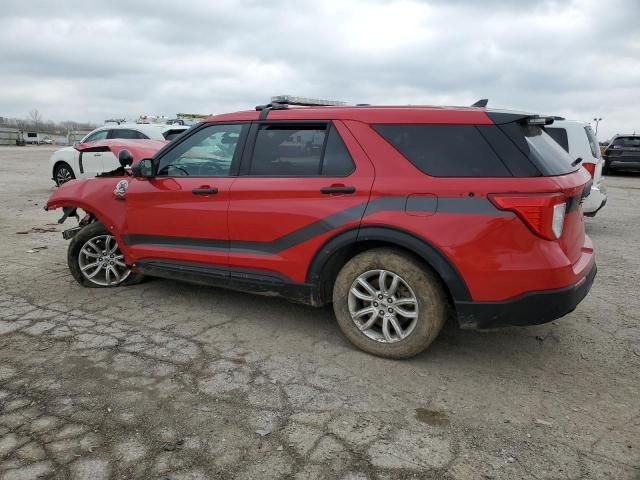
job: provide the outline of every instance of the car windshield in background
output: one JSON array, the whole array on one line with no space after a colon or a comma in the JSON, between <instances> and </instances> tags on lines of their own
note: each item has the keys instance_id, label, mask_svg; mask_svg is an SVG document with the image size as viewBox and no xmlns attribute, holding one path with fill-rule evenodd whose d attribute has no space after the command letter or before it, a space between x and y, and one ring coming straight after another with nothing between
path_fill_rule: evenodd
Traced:
<instances>
[{"instance_id":1,"label":"car windshield in background","mask_svg":"<svg viewBox=\"0 0 640 480\"><path fill-rule=\"evenodd\" d=\"M628 147L640 147L640 136L632 136L628 137L619 137L615 139L612 143L613 146Z\"/></svg>"}]
</instances>

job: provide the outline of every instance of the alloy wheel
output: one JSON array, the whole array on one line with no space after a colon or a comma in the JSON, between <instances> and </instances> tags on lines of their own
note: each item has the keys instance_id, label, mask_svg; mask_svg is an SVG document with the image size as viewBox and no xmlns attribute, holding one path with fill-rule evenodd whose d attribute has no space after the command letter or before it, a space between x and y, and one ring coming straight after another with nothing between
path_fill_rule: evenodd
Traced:
<instances>
[{"instance_id":1,"label":"alloy wheel","mask_svg":"<svg viewBox=\"0 0 640 480\"><path fill-rule=\"evenodd\" d=\"M73 179L74 178L72 173L68 167L64 166L60 166L56 171L56 181L57 185L61 185Z\"/></svg>"},{"instance_id":2,"label":"alloy wheel","mask_svg":"<svg viewBox=\"0 0 640 480\"><path fill-rule=\"evenodd\" d=\"M124 256L120 251L113 235L102 234L87 240L81 248L78 257L78 262L82 275L89 281L97 285L104 286L117 286L126 280L132 272L124 262Z\"/></svg>"},{"instance_id":3,"label":"alloy wheel","mask_svg":"<svg viewBox=\"0 0 640 480\"><path fill-rule=\"evenodd\" d=\"M413 331L417 323L419 312L418 300L414 292L405 280L397 274L384 269L367 271L359 276L352 284L349 292L348 301L349 312L352 320L359 330L369 338L384 343L395 343L407 338Z\"/></svg>"}]
</instances>

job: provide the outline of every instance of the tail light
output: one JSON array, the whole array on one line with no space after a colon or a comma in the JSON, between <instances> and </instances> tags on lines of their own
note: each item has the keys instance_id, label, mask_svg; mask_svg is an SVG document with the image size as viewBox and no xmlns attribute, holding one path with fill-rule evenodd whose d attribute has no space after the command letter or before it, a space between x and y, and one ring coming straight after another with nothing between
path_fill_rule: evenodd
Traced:
<instances>
[{"instance_id":1,"label":"tail light","mask_svg":"<svg viewBox=\"0 0 640 480\"><path fill-rule=\"evenodd\" d=\"M589 173L592 179L594 178L596 164L592 163L583 163L582 165Z\"/></svg>"},{"instance_id":2,"label":"tail light","mask_svg":"<svg viewBox=\"0 0 640 480\"><path fill-rule=\"evenodd\" d=\"M502 210L515 212L536 235L549 240L555 240L560 238L563 230L566 208L566 199L563 194L555 193L544 193L542 194L490 194L489 199L496 207Z\"/></svg>"}]
</instances>

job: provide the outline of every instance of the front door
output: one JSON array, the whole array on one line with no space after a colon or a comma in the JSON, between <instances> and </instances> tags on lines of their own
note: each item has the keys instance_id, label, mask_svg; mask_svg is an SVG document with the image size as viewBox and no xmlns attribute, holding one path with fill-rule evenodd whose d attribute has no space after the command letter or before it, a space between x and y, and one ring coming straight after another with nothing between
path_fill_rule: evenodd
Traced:
<instances>
[{"instance_id":1,"label":"front door","mask_svg":"<svg viewBox=\"0 0 640 480\"><path fill-rule=\"evenodd\" d=\"M79 153L78 164L80 172L80 177L93 177L103 172L103 159L102 157L105 152L101 151L92 151L80 151ZM101 140L106 139L109 131L105 129L106 130L100 130L93 133L85 139L83 143L78 146L81 148L91 148L92 143Z\"/></svg>"},{"instance_id":2,"label":"front door","mask_svg":"<svg viewBox=\"0 0 640 480\"><path fill-rule=\"evenodd\" d=\"M126 247L129 262L136 263L146 259L178 268L185 265L196 268L205 264L213 269L225 270L228 262L228 239L227 214L230 188L233 183L248 126L241 124L214 124L199 129L154 160L155 177L151 178L131 178L125 195L127 219L122 240Z\"/></svg>"},{"instance_id":3,"label":"front door","mask_svg":"<svg viewBox=\"0 0 640 480\"><path fill-rule=\"evenodd\" d=\"M241 174L231 187L229 213L230 253L230 271L250 269L264 276L276 276L285 281L304 282L309 263L323 243L338 232L357 229L367 204L374 177L373 166L353 136L341 122L268 122L254 123L245 151L241 168Z\"/></svg>"}]
</instances>

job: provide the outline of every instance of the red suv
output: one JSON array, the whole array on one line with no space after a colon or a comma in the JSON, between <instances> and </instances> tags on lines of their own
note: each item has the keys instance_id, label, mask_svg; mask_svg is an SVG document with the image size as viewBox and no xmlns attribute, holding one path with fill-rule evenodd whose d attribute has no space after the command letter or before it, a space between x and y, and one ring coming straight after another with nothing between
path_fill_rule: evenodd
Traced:
<instances>
[{"instance_id":1,"label":"red suv","mask_svg":"<svg viewBox=\"0 0 640 480\"><path fill-rule=\"evenodd\" d=\"M294 106L295 99L278 97L279 101L248 111L212 116L154 154L134 164L130 175L70 181L49 198L46 209L65 207L65 218L79 207L87 213L81 224L64 235L72 238L68 256L70 271L80 284L90 287L108 287L135 283L147 275L214 285L267 295L277 294L317 307L331 302L342 332L358 347L376 355L403 359L424 350L435 338L450 315L465 329L546 323L571 312L589 291L596 272L592 243L585 234L581 204L589 190L590 178L543 129L554 119L530 114L471 107Z\"/></svg>"}]
</instances>

